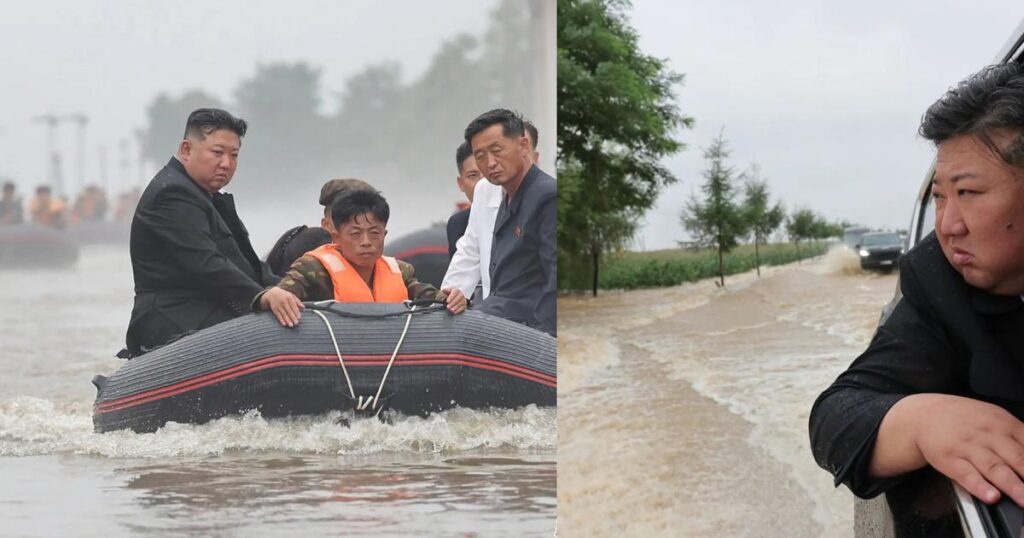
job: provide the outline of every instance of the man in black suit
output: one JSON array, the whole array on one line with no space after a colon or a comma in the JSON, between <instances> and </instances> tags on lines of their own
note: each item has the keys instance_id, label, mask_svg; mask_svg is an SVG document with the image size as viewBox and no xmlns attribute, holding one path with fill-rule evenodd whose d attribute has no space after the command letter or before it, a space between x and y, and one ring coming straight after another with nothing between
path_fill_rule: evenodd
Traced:
<instances>
[{"instance_id":1,"label":"man in black suit","mask_svg":"<svg viewBox=\"0 0 1024 538\"><path fill-rule=\"evenodd\" d=\"M536 328L552 335L556 334L557 253L556 248L557 195L555 180L532 163L532 147L525 133L524 121L517 113L504 109L495 109L480 115L466 128L465 139L470 145L479 170L491 183L502 187L504 194L496 217L489 270L491 276L490 293L480 306L482 311Z\"/></svg>"},{"instance_id":2,"label":"man in black suit","mask_svg":"<svg viewBox=\"0 0 1024 538\"><path fill-rule=\"evenodd\" d=\"M247 130L246 122L218 109L199 109L189 114L184 136L175 155L151 181L141 196L132 221L130 247L135 285L135 301L126 337L127 352L134 357L185 334L249 313L252 300L264 287L276 284L278 279L256 255L250 242L248 232L237 214L232 195L220 192L231 180L235 172L242 138Z\"/></svg>"},{"instance_id":3,"label":"man in black suit","mask_svg":"<svg viewBox=\"0 0 1024 538\"><path fill-rule=\"evenodd\" d=\"M474 189L476 184L483 176L478 169L472 154L472 150L467 142L463 142L457 149L456 156L456 162L459 172L456 180L459 190L464 193L471 204L474 200ZM468 226L471 207L467 207L453 214L448 220L446 229L449 246L449 258L453 258L457 249L456 243L466 232ZM537 150L538 130L529 120L523 120L524 132L530 144L531 150L527 156L530 166L540 161Z\"/></svg>"},{"instance_id":4,"label":"man in black suit","mask_svg":"<svg viewBox=\"0 0 1024 538\"><path fill-rule=\"evenodd\" d=\"M463 142L456 150L456 162L459 174L456 179L457 186L472 204L475 185L482 177L473 157L471 148L467 142ZM457 241L464 235L468 224L471 207L467 207L451 215L447 221L446 230L449 247L449 258L455 255Z\"/></svg>"},{"instance_id":5,"label":"man in black suit","mask_svg":"<svg viewBox=\"0 0 1024 538\"><path fill-rule=\"evenodd\" d=\"M1014 63L986 68L953 88L927 110L919 132L938 147L931 189L935 205L935 230L900 261L900 285L903 295L875 335L869 347L816 401L810 417L811 442L816 461L859 496L870 497L885 491L909 473L929 465L988 504L1005 495L1024 507L1024 302L1024 106L1024 66Z\"/></svg>"}]
</instances>

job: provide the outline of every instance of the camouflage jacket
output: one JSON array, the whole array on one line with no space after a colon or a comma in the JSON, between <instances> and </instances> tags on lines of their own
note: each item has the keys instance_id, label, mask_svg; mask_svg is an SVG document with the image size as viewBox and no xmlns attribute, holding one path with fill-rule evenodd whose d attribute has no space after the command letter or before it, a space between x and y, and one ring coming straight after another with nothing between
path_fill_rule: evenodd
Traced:
<instances>
[{"instance_id":1,"label":"camouflage jacket","mask_svg":"<svg viewBox=\"0 0 1024 538\"><path fill-rule=\"evenodd\" d=\"M302 301L316 301L334 299L333 283L329 273L317 259L309 255L303 255L292 264L277 286L297 296ZM446 297L431 284L420 282L414 277L414 266L401 260L397 260L410 300L427 299L442 300ZM260 300L265 290L255 296L251 307L255 311L260 310Z\"/></svg>"}]
</instances>

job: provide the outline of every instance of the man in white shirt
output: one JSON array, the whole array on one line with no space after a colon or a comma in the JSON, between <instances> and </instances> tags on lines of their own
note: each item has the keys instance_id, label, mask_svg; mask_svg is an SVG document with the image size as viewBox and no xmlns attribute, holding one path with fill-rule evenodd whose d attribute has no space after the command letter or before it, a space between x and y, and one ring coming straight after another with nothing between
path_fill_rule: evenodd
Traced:
<instances>
[{"instance_id":1,"label":"man in white shirt","mask_svg":"<svg viewBox=\"0 0 1024 538\"><path fill-rule=\"evenodd\" d=\"M441 289L454 287L460 289L466 297L472 297L478 284L482 287L480 299L486 298L490 291L490 277L489 270L495 221L502 198L502 187L493 184L486 179L476 182L472 199L472 205L466 230L456 244L456 249L442 282ZM539 154L536 149L538 137L537 129L530 121L524 121L525 132L533 151L527 164L529 167L539 161Z\"/></svg>"}]
</instances>

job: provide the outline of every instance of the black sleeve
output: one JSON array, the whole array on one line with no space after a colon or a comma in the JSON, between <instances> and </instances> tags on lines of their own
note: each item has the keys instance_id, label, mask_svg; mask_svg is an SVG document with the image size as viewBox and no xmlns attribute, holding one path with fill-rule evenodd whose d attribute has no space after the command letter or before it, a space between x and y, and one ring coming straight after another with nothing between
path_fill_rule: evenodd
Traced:
<instances>
[{"instance_id":1,"label":"black sleeve","mask_svg":"<svg viewBox=\"0 0 1024 538\"><path fill-rule=\"evenodd\" d=\"M247 311L249 303L263 288L222 254L210 228L209 215L191 195L168 187L151 205L140 207L136 217L160 240L161 245L184 273L192 277L198 286L211 296L241 312ZM234 241L228 236L227 241Z\"/></svg>"},{"instance_id":2,"label":"black sleeve","mask_svg":"<svg viewBox=\"0 0 1024 538\"><path fill-rule=\"evenodd\" d=\"M456 245L459 239L465 234L468 224L470 210L466 209L455 213L448 219L446 226L446 233L448 242L449 260L451 260L456 250Z\"/></svg>"},{"instance_id":3,"label":"black sleeve","mask_svg":"<svg viewBox=\"0 0 1024 538\"><path fill-rule=\"evenodd\" d=\"M534 312L534 316L538 321L541 329L554 336L557 334L557 196L551 196L538 210L540 239L539 258L544 281L540 297Z\"/></svg>"},{"instance_id":4,"label":"black sleeve","mask_svg":"<svg viewBox=\"0 0 1024 538\"><path fill-rule=\"evenodd\" d=\"M835 476L836 485L844 482L857 497L868 498L878 495L899 481L900 477L880 479L869 476L868 470L881 421L892 406L906 395L929 392L956 393L959 386L953 351L948 335L937 321L905 297L897 304L891 315L877 331L868 348L818 397L811 411L809 428L812 450L817 463Z\"/></svg>"},{"instance_id":5,"label":"black sleeve","mask_svg":"<svg viewBox=\"0 0 1024 538\"><path fill-rule=\"evenodd\" d=\"M456 230L457 226L455 222L455 215L452 215L448 220L446 226L446 232L448 244L449 259L450 261L456 251L456 245L458 238Z\"/></svg>"}]
</instances>

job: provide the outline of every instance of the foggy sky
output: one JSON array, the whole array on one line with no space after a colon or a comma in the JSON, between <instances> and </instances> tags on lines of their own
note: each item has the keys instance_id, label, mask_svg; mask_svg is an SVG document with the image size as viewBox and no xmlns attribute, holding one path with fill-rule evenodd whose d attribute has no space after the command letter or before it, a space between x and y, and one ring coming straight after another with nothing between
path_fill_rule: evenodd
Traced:
<instances>
[{"instance_id":1,"label":"foggy sky","mask_svg":"<svg viewBox=\"0 0 1024 538\"><path fill-rule=\"evenodd\" d=\"M979 3L940 1L785 2L781 3L635 0L630 15L644 53L669 60L671 68L687 77L677 92L680 109L697 120L695 128L678 134L688 148L666 162L681 182L663 192L656 209L649 212L635 246L648 249L670 248L686 236L679 222L679 211L702 181L702 151L722 128L733 152L731 163L740 172L756 160L775 197L791 207L806 206L831 219L845 219L875 227L908 228L912 204L935 151L915 134L923 111L960 79L991 62L1024 15L1019 2L1001 0Z\"/></svg>"},{"instance_id":2,"label":"foggy sky","mask_svg":"<svg viewBox=\"0 0 1024 538\"><path fill-rule=\"evenodd\" d=\"M239 82L252 76L258 63L304 61L321 71L323 113L332 113L347 79L367 66L388 62L401 64L404 83L419 77L444 41L466 33L483 39L495 1L447 0L433 2L304 0L290 3L262 0L148 2L81 0L4 2L0 19L0 153L0 176L15 180L27 200L27 191L47 179L46 129L31 118L44 113L89 115L85 156L87 181L99 181L99 147L106 147L109 180L115 187L144 184L156 170L151 165L141 179L137 171L137 144L130 130L146 126L145 107L162 91L176 97L186 90L199 88L226 102L233 102L232 92ZM62 152L65 184L77 178L75 127L71 123L59 127L58 145ZM237 179L245 178L244 146ZM277 235L257 238L260 243L272 243ZM444 179L455 175L444 169ZM168 158L177 148L167 148ZM127 152L120 150L125 139Z\"/></svg>"}]
</instances>

